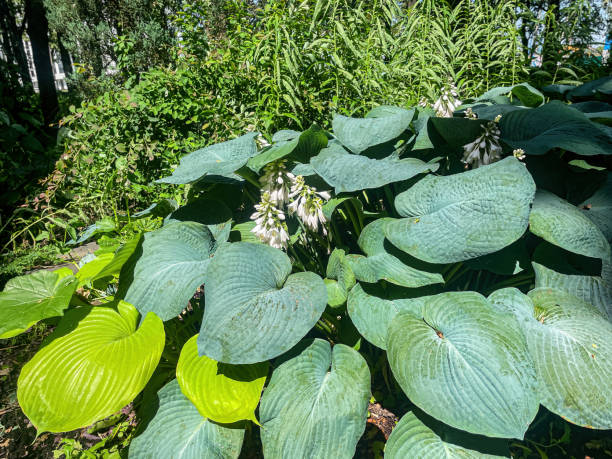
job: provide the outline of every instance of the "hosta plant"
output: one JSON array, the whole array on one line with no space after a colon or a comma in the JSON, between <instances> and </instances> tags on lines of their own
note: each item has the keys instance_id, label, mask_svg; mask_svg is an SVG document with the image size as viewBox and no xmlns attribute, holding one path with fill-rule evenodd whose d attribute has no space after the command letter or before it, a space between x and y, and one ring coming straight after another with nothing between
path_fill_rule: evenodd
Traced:
<instances>
[{"instance_id":1,"label":"hosta plant","mask_svg":"<svg viewBox=\"0 0 612 459\"><path fill-rule=\"evenodd\" d=\"M522 439L542 406L572 423L596 429L612 429L612 179L608 172L612 152L610 78L572 89L584 102L571 104L551 101L527 84L493 90L438 117L432 108L377 107L361 119L335 115L330 133L315 125L302 132L283 130L266 139L254 132L188 154L162 183L186 185L184 206L158 202L137 216L162 214L164 226L131 239L113 254L101 253L74 275L64 271L40 272L11 280L0 295L2 338L20 334L37 321L62 316L40 351L21 370L17 394L20 405L39 433L78 429L111 415L135 399L143 422L128 454L132 457L237 457L258 435L266 458L352 457L363 434L373 398L401 418L384 448L387 457L507 457L509 439Z\"/></svg>"}]
</instances>

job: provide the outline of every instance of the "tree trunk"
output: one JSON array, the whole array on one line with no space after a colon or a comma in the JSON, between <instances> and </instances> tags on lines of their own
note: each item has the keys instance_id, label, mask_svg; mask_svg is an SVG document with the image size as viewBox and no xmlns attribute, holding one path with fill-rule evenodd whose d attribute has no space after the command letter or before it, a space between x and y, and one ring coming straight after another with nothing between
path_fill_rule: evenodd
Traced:
<instances>
[{"instance_id":1,"label":"tree trunk","mask_svg":"<svg viewBox=\"0 0 612 459\"><path fill-rule=\"evenodd\" d=\"M37 77L41 103L41 107L45 125L48 126L55 121L59 111L59 107L49 49L48 24L44 7L43 0L26 0L25 5L25 14L28 24L28 33L32 46L33 56Z\"/></svg>"},{"instance_id":2,"label":"tree trunk","mask_svg":"<svg viewBox=\"0 0 612 459\"><path fill-rule=\"evenodd\" d=\"M64 73L66 77L70 76L73 72L71 59L70 55L68 51L65 47L62 40L62 35L58 33L57 35L58 47L60 52L60 56Z\"/></svg>"},{"instance_id":3,"label":"tree trunk","mask_svg":"<svg viewBox=\"0 0 612 459\"><path fill-rule=\"evenodd\" d=\"M22 32L17 28L15 14L7 0L0 0L0 15L3 19L3 39L8 40L4 45L5 49L10 48L10 53L6 52L7 56L12 56L19 69L19 75L24 86L31 82L31 79L24 47L22 39Z\"/></svg>"}]
</instances>

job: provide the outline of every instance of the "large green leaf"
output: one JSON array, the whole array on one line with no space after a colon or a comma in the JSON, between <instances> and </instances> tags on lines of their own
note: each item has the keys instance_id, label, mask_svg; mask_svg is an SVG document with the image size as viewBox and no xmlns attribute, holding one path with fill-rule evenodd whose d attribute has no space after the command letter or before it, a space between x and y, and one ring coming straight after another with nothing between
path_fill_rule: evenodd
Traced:
<instances>
[{"instance_id":1,"label":"large green leaf","mask_svg":"<svg viewBox=\"0 0 612 459\"><path fill-rule=\"evenodd\" d=\"M333 117L332 126L334 136L353 153L359 154L370 147L394 140L407 130L415 114L415 110L407 110L396 107L388 107L382 106L370 112L366 118L352 118L337 114Z\"/></svg>"},{"instance_id":2,"label":"large green leaf","mask_svg":"<svg viewBox=\"0 0 612 459\"><path fill-rule=\"evenodd\" d=\"M338 286L347 294L355 284L356 280L353 271L346 258L345 251L337 248L331 254L327 264L326 273L327 278L337 280L338 282Z\"/></svg>"},{"instance_id":3,"label":"large green leaf","mask_svg":"<svg viewBox=\"0 0 612 459\"><path fill-rule=\"evenodd\" d=\"M563 290L587 303L594 305L611 323L612 321L612 285L610 285L600 276L568 275L556 272L544 266L534 262L533 266L535 273L535 288L548 287Z\"/></svg>"},{"instance_id":4,"label":"large green leaf","mask_svg":"<svg viewBox=\"0 0 612 459\"><path fill-rule=\"evenodd\" d=\"M612 137L599 125L591 121L582 113L558 101L553 101L540 107L529 110L518 110L504 115L499 123L502 135L502 140L513 148L521 148L529 155L542 155L554 148L560 148L584 155L607 155L612 154Z\"/></svg>"},{"instance_id":5,"label":"large green leaf","mask_svg":"<svg viewBox=\"0 0 612 459\"><path fill-rule=\"evenodd\" d=\"M368 256L354 255L347 255L346 259L357 279L364 282L374 283L380 280L385 280L394 284L410 288L416 288L428 285L445 282L440 273L432 273L417 269L404 263L399 259L387 252L384 243L384 226L394 219L386 218L380 218L367 225L360 234L358 243L361 248Z\"/></svg>"},{"instance_id":6,"label":"large green leaf","mask_svg":"<svg viewBox=\"0 0 612 459\"><path fill-rule=\"evenodd\" d=\"M171 458L176 459L198 459L202 458L221 459L238 459L242 447L244 432L243 428L224 426L215 423L201 416L197 409L183 394L176 379L166 384L157 394L158 408L153 418L146 426L145 430L131 441L129 452L129 459Z\"/></svg>"},{"instance_id":7,"label":"large green leaf","mask_svg":"<svg viewBox=\"0 0 612 459\"><path fill-rule=\"evenodd\" d=\"M420 417L416 416L414 412L407 412L394 428L385 446L385 459L488 459L504 457L510 457L507 445L504 441L474 435L452 429L420 413ZM420 418L426 419L427 423L423 422Z\"/></svg>"},{"instance_id":8,"label":"large green leaf","mask_svg":"<svg viewBox=\"0 0 612 459\"><path fill-rule=\"evenodd\" d=\"M420 314L425 301L426 297L411 299L403 299L389 300L368 294L363 290L362 286L358 284L350 291L347 301L347 310L352 322L363 337L376 346L385 350L387 349L387 339L389 326L397 314L403 311L410 311L416 314Z\"/></svg>"},{"instance_id":9,"label":"large green leaf","mask_svg":"<svg viewBox=\"0 0 612 459\"><path fill-rule=\"evenodd\" d=\"M567 95L569 100L577 100L603 98L607 97L608 101L611 94L612 96L612 76L607 76L583 84L571 90Z\"/></svg>"},{"instance_id":10,"label":"large green leaf","mask_svg":"<svg viewBox=\"0 0 612 459\"><path fill-rule=\"evenodd\" d=\"M189 339L182 348L177 367L177 379L182 391L195 406L203 417L222 423L232 423L244 420L252 420L256 423L255 413L266 378L268 370L268 363L264 362L250 365L235 365L219 363L206 356L198 356L197 335Z\"/></svg>"},{"instance_id":11,"label":"large green leaf","mask_svg":"<svg viewBox=\"0 0 612 459\"><path fill-rule=\"evenodd\" d=\"M71 240L67 242L67 245L76 245L81 244L85 242L93 236L97 234L114 232L117 229L115 220L110 217L105 217L100 220L89 226L84 230L76 240Z\"/></svg>"},{"instance_id":12,"label":"large green leaf","mask_svg":"<svg viewBox=\"0 0 612 459\"><path fill-rule=\"evenodd\" d=\"M427 176L409 189L396 197L395 205L398 212L407 218L389 222L384 226L385 236L398 248L417 258L432 263L447 263L461 261L495 252L513 243L524 233L527 226L530 207L535 191L535 184L525 166L512 156L499 162L473 170L449 176Z\"/></svg>"},{"instance_id":13,"label":"large green leaf","mask_svg":"<svg viewBox=\"0 0 612 459\"><path fill-rule=\"evenodd\" d=\"M129 283L124 296L125 300L135 305L143 315L152 310L163 320L168 320L180 314L198 287L204 283L205 276L215 244L210 230L202 224L193 222L174 222L155 231L145 234L142 246L142 254L135 263L131 280L122 275L121 281Z\"/></svg>"},{"instance_id":14,"label":"large green leaf","mask_svg":"<svg viewBox=\"0 0 612 459\"><path fill-rule=\"evenodd\" d=\"M249 158L257 154L257 146L254 139L259 133L251 132L238 138L206 147L191 153L181 158L179 166L174 171L171 176L157 180L161 183L184 184L193 183L205 178L223 177L236 179L234 172L246 164Z\"/></svg>"},{"instance_id":15,"label":"large green leaf","mask_svg":"<svg viewBox=\"0 0 612 459\"><path fill-rule=\"evenodd\" d=\"M114 259L114 253L102 253L94 258L94 259L84 264L75 275L78 280L78 287L81 287L85 285L90 284L93 280L98 278L100 272L102 272L108 264Z\"/></svg>"},{"instance_id":16,"label":"large green leaf","mask_svg":"<svg viewBox=\"0 0 612 459\"><path fill-rule=\"evenodd\" d=\"M332 143L315 157L311 159L311 163L316 173L330 185L335 187L335 193L347 192L380 187L390 183L406 180L422 173L438 170L438 163L427 163L415 158L400 159L396 154L383 159L373 159L363 156L351 154L337 143Z\"/></svg>"},{"instance_id":17,"label":"large green leaf","mask_svg":"<svg viewBox=\"0 0 612 459\"><path fill-rule=\"evenodd\" d=\"M142 237L141 233L137 235L123 244L114 254L113 258L103 269L96 274L92 280L103 279L101 278L117 275L121 272L122 267L126 264L133 253L137 250Z\"/></svg>"},{"instance_id":18,"label":"large green leaf","mask_svg":"<svg viewBox=\"0 0 612 459\"><path fill-rule=\"evenodd\" d=\"M120 301L116 310L112 307L85 307L69 311L62 319L58 327L48 339L47 343L23 368L18 380L17 396L22 409L39 432L58 432L69 431L87 426L116 412L132 401L147 383L159 361L164 346L165 338L163 323L155 314L148 314L137 329L139 313L131 304Z\"/></svg>"},{"instance_id":19,"label":"large green leaf","mask_svg":"<svg viewBox=\"0 0 612 459\"><path fill-rule=\"evenodd\" d=\"M589 119L599 122L602 122L609 125L612 120L612 105L604 102L598 101L590 101L586 102L581 102L570 105L570 107L578 110L585 114Z\"/></svg>"},{"instance_id":20,"label":"large green leaf","mask_svg":"<svg viewBox=\"0 0 612 459\"><path fill-rule=\"evenodd\" d=\"M538 409L535 370L518 324L510 314L500 312L477 292L449 292L427 298L420 315L409 312L398 313L389 326L387 344L389 364L398 382L411 401L432 416L453 427L472 433L505 438L522 438Z\"/></svg>"},{"instance_id":21,"label":"large green leaf","mask_svg":"<svg viewBox=\"0 0 612 459\"><path fill-rule=\"evenodd\" d=\"M609 173L604 186L597 191L593 196L583 202L579 207L586 216L593 221L602 232L608 241L608 242L612 242L612 174Z\"/></svg>"},{"instance_id":22,"label":"large green leaf","mask_svg":"<svg viewBox=\"0 0 612 459\"><path fill-rule=\"evenodd\" d=\"M359 353L348 346L336 344L332 350L329 343L317 338L296 357L285 362L276 368L262 398L260 409L260 418L262 423L261 436L265 458L353 458L358 441L365 429L368 403L370 396L370 374L367 363Z\"/></svg>"},{"instance_id":23,"label":"large green leaf","mask_svg":"<svg viewBox=\"0 0 612 459\"><path fill-rule=\"evenodd\" d=\"M205 293L206 307L198 341L199 353L220 362L236 364L256 363L273 358L289 350L314 326L324 310L327 302L326 286L320 277L310 272L291 273L292 267L288 256L281 251L265 245L245 242L236 242L222 247L217 251L208 268Z\"/></svg>"},{"instance_id":24,"label":"large green leaf","mask_svg":"<svg viewBox=\"0 0 612 459\"><path fill-rule=\"evenodd\" d=\"M328 140L326 132L314 123L309 129L289 140L283 140L279 142L260 154L249 159L247 164L249 168L258 173L266 164L289 156L292 159L307 163L311 157L319 153L319 151L327 146Z\"/></svg>"},{"instance_id":25,"label":"large green leaf","mask_svg":"<svg viewBox=\"0 0 612 459\"><path fill-rule=\"evenodd\" d=\"M527 83L522 83L508 87L500 87L494 88L484 93L483 95L476 99L476 101L488 100L494 97L510 94L519 99L521 103L528 107L538 107L544 103L544 95L539 91Z\"/></svg>"},{"instance_id":26,"label":"large green leaf","mask_svg":"<svg viewBox=\"0 0 612 459\"><path fill-rule=\"evenodd\" d=\"M483 128L487 123L481 120L471 120L466 118L452 117L448 118L436 117L431 117L428 121L427 131L435 146L441 146L462 147L466 144L472 142L483 133ZM435 133L430 131L434 129Z\"/></svg>"},{"instance_id":27,"label":"large green leaf","mask_svg":"<svg viewBox=\"0 0 612 459\"><path fill-rule=\"evenodd\" d=\"M576 207L552 193L538 189L529 218L530 231L547 241L564 249L585 256L606 259L610 259L610 246L600 229Z\"/></svg>"},{"instance_id":28,"label":"large green leaf","mask_svg":"<svg viewBox=\"0 0 612 459\"><path fill-rule=\"evenodd\" d=\"M38 321L47 318L62 315L64 310L68 307L71 298L77 286L77 280L73 275L65 276L63 272L54 272L43 270L27 275L13 278L7 282L4 291L0 292L0 339L9 338L24 332Z\"/></svg>"},{"instance_id":29,"label":"large green leaf","mask_svg":"<svg viewBox=\"0 0 612 459\"><path fill-rule=\"evenodd\" d=\"M215 199L198 198L181 207L166 217L163 225L178 221L188 221L197 222L206 225L217 242L224 242L228 239L231 228L232 212L223 202Z\"/></svg>"},{"instance_id":30,"label":"large green leaf","mask_svg":"<svg viewBox=\"0 0 612 459\"><path fill-rule=\"evenodd\" d=\"M528 297L513 289L506 289L494 292L489 298L498 308L513 311L521 325L537 370L540 401L545 407L573 423L591 428L612 429L612 325L591 305L564 291L550 288L538 288L530 292Z\"/></svg>"}]
</instances>

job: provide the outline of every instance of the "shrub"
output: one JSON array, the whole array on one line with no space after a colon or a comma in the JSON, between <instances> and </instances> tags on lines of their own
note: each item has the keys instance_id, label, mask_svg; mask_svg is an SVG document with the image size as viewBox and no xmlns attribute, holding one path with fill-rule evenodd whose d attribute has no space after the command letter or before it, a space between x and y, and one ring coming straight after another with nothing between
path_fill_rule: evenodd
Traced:
<instances>
[{"instance_id":1,"label":"shrub","mask_svg":"<svg viewBox=\"0 0 612 459\"><path fill-rule=\"evenodd\" d=\"M165 216L162 228L137 234L115 252L105 250L77 272L39 272L11 280L0 295L1 337L10 337L49 317L63 316L52 336L20 373L17 394L21 407L38 431L66 431L86 426L118 411L146 388L140 407L148 418L130 447L130 457L172 456L185 451L200 456L238 457L249 421L259 424L264 455L272 457L352 457L366 425L371 395L401 417L384 450L388 457L440 457L452 450L458 455L508 454L507 438L523 438L541 405L573 423L597 429L612 429L612 373L610 179L602 164L612 152L610 134L598 120L610 120L602 99L609 100L611 77L574 88L566 97L597 99L569 105L556 100L546 104L543 94L526 84L494 89L466 103L450 118L436 117L429 108L376 107L364 119L335 115L331 134L315 124L303 132L284 130L274 134L271 145L261 146L255 132L187 154L163 183L190 184L188 203L180 208L163 199L134 218ZM79 287L89 290L88 301L71 299Z\"/></svg>"}]
</instances>

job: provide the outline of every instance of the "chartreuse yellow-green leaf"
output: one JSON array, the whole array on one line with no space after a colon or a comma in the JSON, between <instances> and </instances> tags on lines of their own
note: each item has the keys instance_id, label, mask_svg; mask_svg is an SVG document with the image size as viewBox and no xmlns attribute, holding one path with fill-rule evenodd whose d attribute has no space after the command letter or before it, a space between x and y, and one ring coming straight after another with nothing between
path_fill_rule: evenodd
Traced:
<instances>
[{"instance_id":1,"label":"chartreuse yellow-green leaf","mask_svg":"<svg viewBox=\"0 0 612 459\"><path fill-rule=\"evenodd\" d=\"M255 364L239 365L224 364L211 359L206 356L198 356L197 343L197 334L185 343L182 349L177 366L177 379L183 393L197 408L200 414L204 417L220 423L232 423L244 420L251 420L257 423L255 413L266 378L268 370L268 361Z\"/></svg>"},{"instance_id":2,"label":"chartreuse yellow-green leaf","mask_svg":"<svg viewBox=\"0 0 612 459\"><path fill-rule=\"evenodd\" d=\"M77 286L77 279L72 275L71 270L62 270L55 271L41 271L11 279L7 282L4 291L0 292L0 339L9 338L22 333L39 321L46 318L62 315L64 310L68 307L71 298Z\"/></svg>"},{"instance_id":3,"label":"chartreuse yellow-green leaf","mask_svg":"<svg viewBox=\"0 0 612 459\"><path fill-rule=\"evenodd\" d=\"M148 382L160 359L165 340L163 323L155 314L149 313L138 327L139 313L131 304L121 301L114 306L77 308L68 312L40 350L23 368L18 380L17 397L22 409L39 432L60 432L69 431L87 426L114 413L132 401Z\"/></svg>"},{"instance_id":4,"label":"chartreuse yellow-green leaf","mask_svg":"<svg viewBox=\"0 0 612 459\"><path fill-rule=\"evenodd\" d=\"M78 286L80 287L91 283L94 279L98 278L98 274L102 272L108 264L112 261L114 257L114 253L105 253L98 256L89 262L83 265L80 269L76 274L76 278L78 279Z\"/></svg>"}]
</instances>

